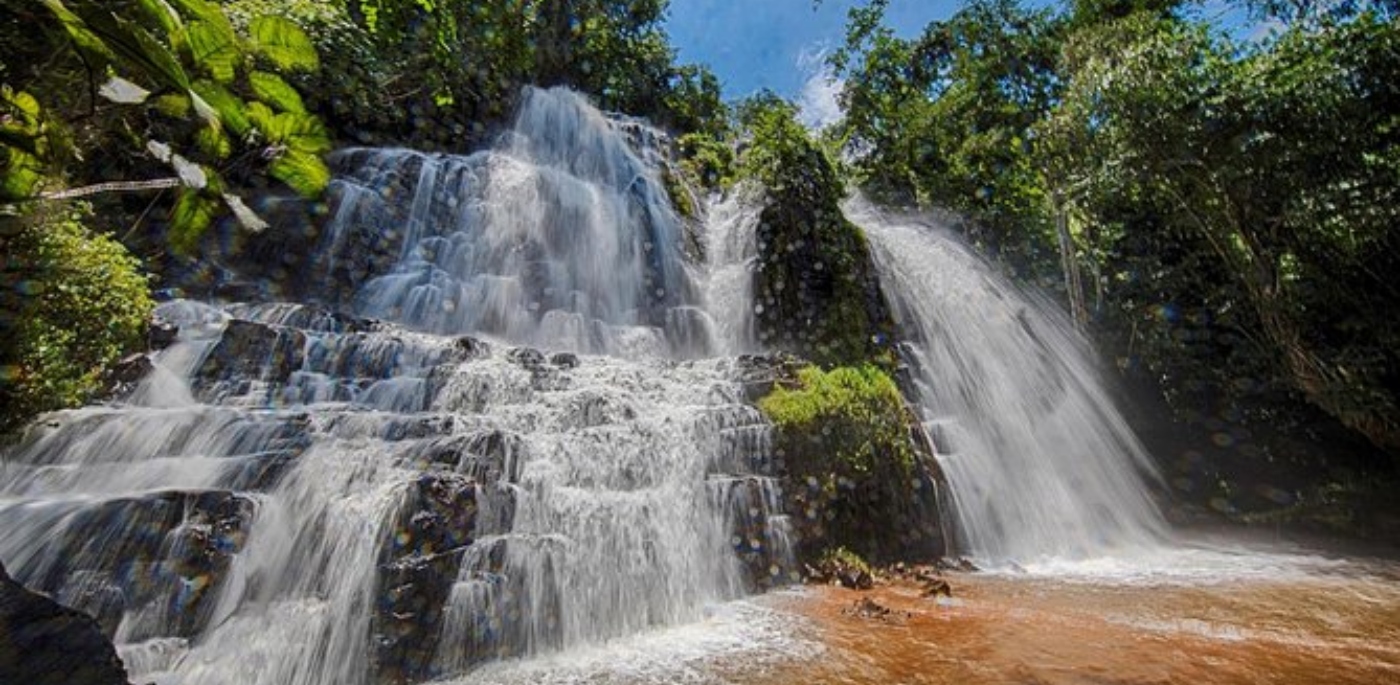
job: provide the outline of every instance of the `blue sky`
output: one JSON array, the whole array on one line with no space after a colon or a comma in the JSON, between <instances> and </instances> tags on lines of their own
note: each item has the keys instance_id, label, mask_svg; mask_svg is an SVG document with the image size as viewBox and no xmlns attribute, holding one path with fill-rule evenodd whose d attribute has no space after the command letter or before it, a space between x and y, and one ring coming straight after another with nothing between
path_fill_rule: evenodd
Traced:
<instances>
[{"instance_id":1,"label":"blue sky","mask_svg":"<svg viewBox=\"0 0 1400 685\"><path fill-rule=\"evenodd\" d=\"M804 122L815 127L834 121L841 115L835 98L840 87L822 74L822 53L843 43L846 15L850 7L864 3L859 0L825 0L814 8L813 0L671 0L666 28L681 61L708 64L722 81L726 99L737 99L767 87L799 104ZM961 0L890 0L884 22L903 38L918 35L929 22L949 17L963 4ZM1208 0L1190 11L1243 38L1258 38L1270 25L1251 22L1236 0ZM1022 0L1028 6L1050 6L1058 0Z\"/></svg>"},{"instance_id":2,"label":"blue sky","mask_svg":"<svg viewBox=\"0 0 1400 685\"><path fill-rule=\"evenodd\" d=\"M671 0L667 30L682 62L708 63L723 82L727 98L743 97L765 87L785 96L798 98L820 65L815 56L824 48L836 47L843 41L847 9L861 3L857 0L825 0L814 10L812 0ZM949 16L961 4L956 0L891 0L885 22L903 36L917 35L928 22Z\"/></svg>"}]
</instances>

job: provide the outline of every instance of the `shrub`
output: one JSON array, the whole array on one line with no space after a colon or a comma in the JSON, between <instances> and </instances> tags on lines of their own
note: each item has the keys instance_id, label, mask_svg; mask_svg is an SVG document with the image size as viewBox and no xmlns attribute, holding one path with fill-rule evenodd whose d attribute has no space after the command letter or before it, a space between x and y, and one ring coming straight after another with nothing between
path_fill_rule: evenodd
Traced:
<instances>
[{"instance_id":1,"label":"shrub","mask_svg":"<svg viewBox=\"0 0 1400 685\"><path fill-rule=\"evenodd\" d=\"M83 224L89 209L68 207L24 218L13 232L0 233L3 250L3 292L0 353L0 397L0 428L11 428L37 413L81 404L99 391L105 369L124 355L142 348L153 303L138 261L115 239L89 231Z\"/></svg>"}]
</instances>

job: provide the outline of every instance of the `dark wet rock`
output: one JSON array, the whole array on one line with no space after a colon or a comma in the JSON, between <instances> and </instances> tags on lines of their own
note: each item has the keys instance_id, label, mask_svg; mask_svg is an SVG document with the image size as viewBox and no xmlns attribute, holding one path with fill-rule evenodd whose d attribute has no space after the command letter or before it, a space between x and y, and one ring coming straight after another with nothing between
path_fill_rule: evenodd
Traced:
<instances>
[{"instance_id":1,"label":"dark wet rock","mask_svg":"<svg viewBox=\"0 0 1400 685\"><path fill-rule=\"evenodd\" d=\"M113 630L121 612L137 611L129 638L137 640L158 636L191 636L203 630L234 556L242 549L255 506L247 496L221 490L201 491L164 491L133 498L116 499L76 511L43 544L50 549L34 557L52 560L44 566L15 568L16 573L34 586L102 619L103 626Z\"/></svg>"},{"instance_id":2,"label":"dark wet rock","mask_svg":"<svg viewBox=\"0 0 1400 685\"><path fill-rule=\"evenodd\" d=\"M477 338L469 336L459 336L454 343L454 347L463 360L477 359L490 356L491 349L489 344Z\"/></svg>"},{"instance_id":3,"label":"dark wet rock","mask_svg":"<svg viewBox=\"0 0 1400 685\"><path fill-rule=\"evenodd\" d=\"M948 597L952 597L952 588L948 581L942 577L940 570L943 566L944 559L935 564L907 564L900 562L886 570L886 575L892 579L919 586L923 597L932 597L940 595Z\"/></svg>"},{"instance_id":4,"label":"dark wet rock","mask_svg":"<svg viewBox=\"0 0 1400 685\"><path fill-rule=\"evenodd\" d=\"M559 352L550 356L549 360L551 364L557 367L565 369L573 369L578 367L580 363L580 359L576 354L569 352Z\"/></svg>"},{"instance_id":5,"label":"dark wet rock","mask_svg":"<svg viewBox=\"0 0 1400 685\"><path fill-rule=\"evenodd\" d=\"M921 595L924 597L935 597L941 595L947 597L952 597L952 591L951 586L946 580L939 578L930 578L923 581Z\"/></svg>"},{"instance_id":6,"label":"dark wet rock","mask_svg":"<svg viewBox=\"0 0 1400 685\"><path fill-rule=\"evenodd\" d=\"M450 434L456 424L456 419L452 414L440 415L412 416L388 421L382 434L383 439L393 441L414 440Z\"/></svg>"},{"instance_id":7,"label":"dark wet rock","mask_svg":"<svg viewBox=\"0 0 1400 685\"><path fill-rule=\"evenodd\" d=\"M894 610L881 604L869 597L862 597L847 608L842 610L843 614L865 619L901 624L912 616L911 612Z\"/></svg>"},{"instance_id":8,"label":"dark wet rock","mask_svg":"<svg viewBox=\"0 0 1400 685\"><path fill-rule=\"evenodd\" d=\"M455 473L424 473L410 486L404 504L397 514L380 554L381 574L372 624L375 674L380 683L397 683L423 680L432 676L432 661L442 629L442 618L450 592L460 570L463 552L472 541L476 526L478 485L475 481Z\"/></svg>"},{"instance_id":9,"label":"dark wet rock","mask_svg":"<svg viewBox=\"0 0 1400 685\"><path fill-rule=\"evenodd\" d=\"M545 356L538 350L527 347L518 347L510 350L507 354L507 359L512 362L526 368L537 368L545 363Z\"/></svg>"},{"instance_id":10,"label":"dark wet rock","mask_svg":"<svg viewBox=\"0 0 1400 685\"><path fill-rule=\"evenodd\" d=\"M128 685L127 674L114 647L91 616L59 604L47 597L30 591L10 577L0 563L0 683L19 685Z\"/></svg>"},{"instance_id":11,"label":"dark wet rock","mask_svg":"<svg viewBox=\"0 0 1400 685\"><path fill-rule=\"evenodd\" d=\"M235 319L229 321L219 341L209 353L196 375L197 382L207 387L221 382L232 383L245 383L254 380L282 383L303 364L306 336L300 330Z\"/></svg>"},{"instance_id":12,"label":"dark wet rock","mask_svg":"<svg viewBox=\"0 0 1400 685\"><path fill-rule=\"evenodd\" d=\"M493 430L474 434L468 437L466 443L467 461L458 465L466 467L466 471L478 481L484 483L507 482L514 483L519 482L525 447L525 443L519 435L499 430Z\"/></svg>"},{"instance_id":13,"label":"dark wet rock","mask_svg":"<svg viewBox=\"0 0 1400 685\"><path fill-rule=\"evenodd\" d=\"M938 569L946 571L952 571L972 573L980 570L967 558L960 557L958 558L943 558L938 560L937 565Z\"/></svg>"},{"instance_id":14,"label":"dark wet rock","mask_svg":"<svg viewBox=\"0 0 1400 685\"><path fill-rule=\"evenodd\" d=\"M804 570L805 580L810 583L838 585L852 590L869 590L875 586L875 577L870 568L857 558L842 554L828 554L814 565L805 565Z\"/></svg>"},{"instance_id":15,"label":"dark wet rock","mask_svg":"<svg viewBox=\"0 0 1400 685\"><path fill-rule=\"evenodd\" d=\"M154 365L149 355L142 353L125 356L107 371L105 394L114 397L124 396L132 392L140 382L144 378L154 370Z\"/></svg>"},{"instance_id":16,"label":"dark wet rock","mask_svg":"<svg viewBox=\"0 0 1400 685\"><path fill-rule=\"evenodd\" d=\"M592 392L586 392L572 398L566 415L563 419L570 428L584 428L619 423L635 419L636 413L634 408L624 403L620 403L608 396Z\"/></svg>"},{"instance_id":17,"label":"dark wet rock","mask_svg":"<svg viewBox=\"0 0 1400 685\"><path fill-rule=\"evenodd\" d=\"M806 363L787 353L757 354L740 355L735 361L734 372L736 381L740 383L747 401L753 404L771 392L777 386L794 384L797 371Z\"/></svg>"},{"instance_id":18,"label":"dark wet rock","mask_svg":"<svg viewBox=\"0 0 1400 685\"><path fill-rule=\"evenodd\" d=\"M178 339L180 329L177 325L159 318L155 318L150 322L147 337L147 343L150 350L155 351L162 350L174 344Z\"/></svg>"}]
</instances>

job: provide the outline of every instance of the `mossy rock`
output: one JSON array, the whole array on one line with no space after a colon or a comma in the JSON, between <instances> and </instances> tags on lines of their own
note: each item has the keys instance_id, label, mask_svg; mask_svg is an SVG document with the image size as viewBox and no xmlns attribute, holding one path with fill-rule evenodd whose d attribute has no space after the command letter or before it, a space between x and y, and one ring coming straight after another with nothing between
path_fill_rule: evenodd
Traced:
<instances>
[{"instance_id":1,"label":"mossy rock","mask_svg":"<svg viewBox=\"0 0 1400 685\"><path fill-rule=\"evenodd\" d=\"M767 204L761 213L757 236L759 259L755 285L757 325L761 341L769 348L787 351L827 366L855 364L885 356L895 328L890 309L879 287L869 246L861 230L845 218L840 205L845 190L832 163L813 142L790 132L784 142L775 145L760 176L767 191Z\"/></svg>"},{"instance_id":2,"label":"mossy rock","mask_svg":"<svg viewBox=\"0 0 1400 685\"><path fill-rule=\"evenodd\" d=\"M944 552L937 511L936 473L924 435L890 375L870 363L824 371L814 366L803 367L790 382L780 384L757 404L774 425L773 447L776 460L781 466L785 504L799 535L798 551L801 560L816 560L829 549L844 548L878 563L938 557Z\"/></svg>"}]
</instances>

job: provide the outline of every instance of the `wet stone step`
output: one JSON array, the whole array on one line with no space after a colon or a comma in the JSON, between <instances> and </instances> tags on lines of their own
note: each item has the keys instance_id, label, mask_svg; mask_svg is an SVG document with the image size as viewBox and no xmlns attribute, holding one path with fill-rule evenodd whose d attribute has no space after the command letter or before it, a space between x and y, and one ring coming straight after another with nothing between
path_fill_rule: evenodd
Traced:
<instances>
[{"instance_id":1,"label":"wet stone step","mask_svg":"<svg viewBox=\"0 0 1400 685\"><path fill-rule=\"evenodd\" d=\"M198 491L165 491L101 501L63 500L32 506L19 505L0 509L0 524L11 534L29 534L35 539L27 554L11 559L13 574L29 586L50 594L65 604L93 615L110 636L126 616L128 640L160 635L187 636L197 634L206 623L233 558L244 545L257 505L252 496L225 490Z\"/></svg>"}]
</instances>

